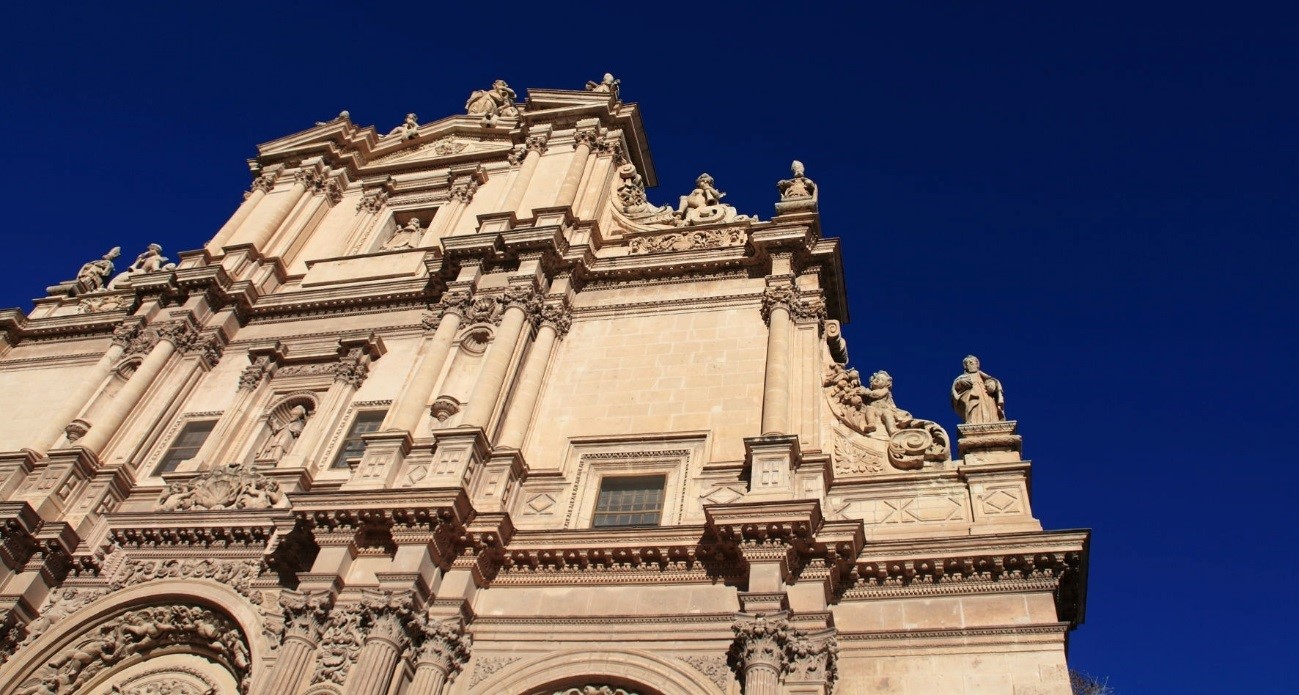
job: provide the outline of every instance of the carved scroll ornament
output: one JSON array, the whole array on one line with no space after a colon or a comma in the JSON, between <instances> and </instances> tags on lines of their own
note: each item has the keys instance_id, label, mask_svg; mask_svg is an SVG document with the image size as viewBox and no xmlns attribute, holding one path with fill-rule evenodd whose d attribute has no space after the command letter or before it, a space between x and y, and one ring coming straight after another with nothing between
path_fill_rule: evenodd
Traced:
<instances>
[{"instance_id":1,"label":"carved scroll ornament","mask_svg":"<svg viewBox=\"0 0 1299 695\"><path fill-rule=\"evenodd\" d=\"M863 385L857 370L835 363L830 365L823 383L831 410L842 423L855 432L873 439L887 442L887 457L892 467L903 470L914 470L923 467L925 462L942 462L950 459L950 439L944 429L935 422L915 418L908 412L897 407L892 398L892 379L887 372L878 372L871 376L869 388Z\"/></svg>"}]
</instances>

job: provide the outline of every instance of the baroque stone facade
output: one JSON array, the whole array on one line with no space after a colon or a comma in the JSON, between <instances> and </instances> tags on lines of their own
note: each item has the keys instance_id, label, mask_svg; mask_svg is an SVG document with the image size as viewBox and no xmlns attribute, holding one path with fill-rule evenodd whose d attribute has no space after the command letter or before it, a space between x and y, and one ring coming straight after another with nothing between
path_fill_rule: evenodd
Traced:
<instances>
[{"instance_id":1,"label":"baroque stone facade","mask_svg":"<svg viewBox=\"0 0 1299 695\"><path fill-rule=\"evenodd\" d=\"M121 248L68 261L76 278L52 285L31 311L0 311L0 390L12 407L0 429L0 695L143 693L801 695L836 693L1067 693L1066 634L1083 620L1088 532L1044 532L1029 507L1029 472L1001 383L968 357L948 396L963 423L953 439L922 403L895 404L892 377L877 365L868 379L847 363L845 277L838 240L821 232L819 187L795 161L768 221L729 206L715 178L703 173L674 201L650 202L657 180L637 105L622 101L622 82L607 74L579 89L514 91L503 79L471 93L463 113L422 124L414 113L388 132L353 123L347 113L258 147L253 182L238 209L205 247L167 258L155 243L117 273Z\"/></svg>"}]
</instances>

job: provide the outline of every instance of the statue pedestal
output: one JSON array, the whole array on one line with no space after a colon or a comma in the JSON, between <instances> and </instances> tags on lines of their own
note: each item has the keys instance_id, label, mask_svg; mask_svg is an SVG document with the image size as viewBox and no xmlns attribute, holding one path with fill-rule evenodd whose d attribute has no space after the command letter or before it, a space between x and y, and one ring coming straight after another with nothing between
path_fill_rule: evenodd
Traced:
<instances>
[{"instance_id":1,"label":"statue pedestal","mask_svg":"<svg viewBox=\"0 0 1299 695\"><path fill-rule=\"evenodd\" d=\"M763 499L788 500L794 498L793 473L801 460L801 449L796 435L766 435L758 437L745 438L746 459L745 464L750 473L749 492L744 498L746 502Z\"/></svg>"},{"instance_id":2,"label":"statue pedestal","mask_svg":"<svg viewBox=\"0 0 1299 695\"><path fill-rule=\"evenodd\" d=\"M967 465L1013 462L1021 460L1022 437L1017 434L1017 421L1010 420L998 422L958 425L958 448Z\"/></svg>"}]
</instances>

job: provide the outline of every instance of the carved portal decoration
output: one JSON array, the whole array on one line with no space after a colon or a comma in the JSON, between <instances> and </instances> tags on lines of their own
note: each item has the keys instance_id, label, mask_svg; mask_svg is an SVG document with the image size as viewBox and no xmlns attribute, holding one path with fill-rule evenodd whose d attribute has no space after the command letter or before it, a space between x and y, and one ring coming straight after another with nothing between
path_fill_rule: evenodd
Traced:
<instances>
[{"instance_id":1,"label":"carved portal decoration","mask_svg":"<svg viewBox=\"0 0 1299 695\"><path fill-rule=\"evenodd\" d=\"M871 377L869 387L862 385L858 371L833 362L829 368L823 382L831 409L839 420L856 434L865 435L868 439L887 443L887 459L895 469L914 470L923 467L925 462L942 462L950 459L950 438L938 423L915 418L908 412L897 407L892 398L893 379L885 372L877 372ZM852 464L853 468L870 466L866 464ZM835 463L838 472L843 463ZM871 446L867 440L860 445Z\"/></svg>"},{"instance_id":2,"label":"carved portal decoration","mask_svg":"<svg viewBox=\"0 0 1299 695\"><path fill-rule=\"evenodd\" d=\"M488 90L476 90L472 92L465 106L468 115L477 115L483 117L483 125L492 127L498 117L517 118L521 112L515 104L516 94L504 80L499 79L494 81L492 88Z\"/></svg>"},{"instance_id":3,"label":"carved portal decoration","mask_svg":"<svg viewBox=\"0 0 1299 695\"><path fill-rule=\"evenodd\" d=\"M137 256L136 260L123 272L114 277L107 285L107 290L117 289L122 286L128 286L135 277L162 270L171 270L176 267L174 263L169 263L168 258L162 255L162 247L158 244L149 244L145 251Z\"/></svg>"},{"instance_id":4,"label":"carved portal decoration","mask_svg":"<svg viewBox=\"0 0 1299 695\"><path fill-rule=\"evenodd\" d=\"M238 465L230 465L212 469L186 481L173 483L164 492L155 509L162 511L214 510L231 509L264 509L273 507L284 498L278 482L265 476L258 471Z\"/></svg>"},{"instance_id":5,"label":"carved portal decoration","mask_svg":"<svg viewBox=\"0 0 1299 695\"><path fill-rule=\"evenodd\" d=\"M110 579L109 584L113 590L154 580L169 579L208 579L224 585L249 598L253 597L252 582L260 573L261 560L242 560L210 558L165 559L132 557L123 562Z\"/></svg>"},{"instance_id":6,"label":"carved portal decoration","mask_svg":"<svg viewBox=\"0 0 1299 695\"><path fill-rule=\"evenodd\" d=\"M640 693L609 685L588 685L573 687L555 691L552 695L638 695Z\"/></svg>"},{"instance_id":7,"label":"carved portal decoration","mask_svg":"<svg viewBox=\"0 0 1299 695\"><path fill-rule=\"evenodd\" d=\"M980 363L977 357L970 355L963 359L964 372L954 380L951 392L951 400L953 408L964 424L981 424L1005 421L1004 394L1000 381L980 370Z\"/></svg>"},{"instance_id":8,"label":"carved portal decoration","mask_svg":"<svg viewBox=\"0 0 1299 695\"><path fill-rule=\"evenodd\" d=\"M26 626L26 636L19 645L20 648L32 642L47 631L51 627L107 594L109 589L65 586L53 589L39 615Z\"/></svg>"},{"instance_id":9,"label":"carved portal decoration","mask_svg":"<svg viewBox=\"0 0 1299 695\"><path fill-rule=\"evenodd\" d=\"M706 249L742 246L747 243L748 233L746 227L733 227L729 228L689 231L634 238L630 241L630 253L634 255L640 254L659 253L700 249Z\"/></svg>"},{"instance_id":10,"label":"carved portal decoration","mask_svg":"<svg viewBox=\"0 0 1299 695\"><path fill-rule=\"evenodd\" d=\"M57 654L19 687L16 695L61 695L78 692L97 675L133 657L147 658L151 653L179 646L197 650L230 671L238 682L240 693L247 693L251 659L246 639L238 626L226 616L204 607L171 605L140 608L122 613L81 636L79 640Z\"/></svg>"}]
</instances>

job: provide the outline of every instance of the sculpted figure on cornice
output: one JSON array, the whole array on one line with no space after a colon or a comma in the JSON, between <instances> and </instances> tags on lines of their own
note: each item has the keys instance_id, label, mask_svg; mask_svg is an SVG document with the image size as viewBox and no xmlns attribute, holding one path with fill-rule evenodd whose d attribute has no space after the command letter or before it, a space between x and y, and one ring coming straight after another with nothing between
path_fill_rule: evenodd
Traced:
<instances>
[{"instance_id":1,"label":"sculpted figure on cornice","mask_svg":"<svg viewBox=\"0 0 1299 695\"><path fill-rule=\"evenodd\" d=\"M655 206L648 202L643 178L632 163L628 162L621 165L618 170L620 181L616 194L615 207L632 221L647 225L673 225L677 223L676 212L669 206Z\"/></svg>"},{"instance_id":2,"label":"sculpted figure on cornice","mask_svg":"<svg viewBox=\"0 0 1299 695\"><path fill-rule=\"evenodd\" d=\"M129 283L134 276L142 275L161 270L171 270L175 268L175 264L168 262L168 258L162 255L162 248L159 244L153 243L143 253L139 254L134 262L123 272L114 277L106 289L116 289L124 283Z\"/></svg>"},{"instance_id":3,"label":"sculpted figure on cornice","mask_svg":"<svg viewBox=\"0 0 1299 695\"><path fill-rule=\"evenodd\" d=\"M792 178L779 181L777 185L783 201L816 198L816 184L810 179L806 177L804 165L799 160L794 160L791 166Z\"/></svg>"},{"instance_id":4,"label":"sculpted figure on cornice","mask_svg":"<svg viewBox=\"0 0 1299 695\"><path fill-rule=\"evenodd\" d=\"M599 82L589 81L586 84L586 90L599 93L613 93L615 100L620 99L620 80L615 78L611 73L605 73Z\"/></svg>"},{"instance_id":5,"label":"sculpted figure on cornice","mask_svg":"<svg viewBox=\"0 0 1299 695\"><path fill-rule=\"evenodd\" d=\"M483 116L484 124L489 126L493 125L497 117L516 118L520 112L519 108L515 105L516 94L503 79L494 80L491 90L476 90L472 92L465 106L467 114Z\"/></svg>"},{"instance_id":6,"label":"sculpted figure on cornice","mask_svg":"<svg viewBox=\"0 0 1299 695\"><path fill-rule=\"evenodd\" d=\"M877 372L871 377L868 388L862 384L858 370L846 368L838 363L831 363L823 382L832 411L841 422L857 433L888 444L888 461L897 469L910 470L921 468L925 461L936 462L947 461L950 455L950 441L945 431L936 423L915 418L908 412L897 407L892 396L893 380L887 372Z\"/></svg>"},{"instance_id":7,"label":"sculpted figure on cornice","mask_svg":"<svg viewBox=\"0 0 1299 695\"><path fill-rule=\"evenodd\" d=\"M383 251L416 248L424 231L418 218L411 218L405 225L396 230L390 238L380 246L380 250Z\"/></svg>"},{"instance_id":8,"label":"sculpted figure on cornice","mask_svg":"<svg viewBox=\"0 0 1299 695\"><path fill-rule=\"evenodd\" d=\"M978 424L1005 421L1004 394L999 380L980 370L980 363L977 357L970 355L963 359L964 373L955 379L951 392L951 400L953 408L965 424Z\"/></svg>"},{"instance_id":9,"label":"sculpted figure on cornice","mask_svg":"<svg viewBox=\"0 0 1299 695\"><path fill-rule=\"evenodd\" d=\"M204 607L169 605L135 609L119 615L82 636L78 642L54 656L16 691L17 695L62 695L79 691L100 673L135 656L145 657L160 649L189 644L200 646L236 676L241 694L247 692L251 657L243 634L235 623L225 616Z\"/></svg>"},{"instance_id":10,"label":"sculpted figure on cornice","mask_svg":"<svg viewBox=\"0 0 1299 695\"><path fill-rule=\"evenodd\" d=\"M677 213L677 225L690 225L749 220L750 216L738 214L737 210L732 206L721 203L721 199L727 195L715 187L714 178L704 172L696 179L696 186L690 194L681 197Z\"/></svg>"},{"instance_id":11,"label":"sculpted figure on cornice","mask_svg":"<svg viewBox=\"0 0 1299 695\"><path fill-rule=\"evenodd\" d=\"M285 454L289 453L305 428L309 414L303 405L295 405L289 411L286 417L280 418L277 413L272 413L268 418L268 425L271 431L271 435L255 458L260 461L279 461Z\"/></svg>"},{"instance_id":12,"label":"sculpted figure on cornice","mask_svg":"<svg viewBox=\"0 0 1299 695\"><path fill-rule=\"evenodd\" d=\"M398 126L383 137L390 137L396 135L402 135L404 139L412 139L418 136L419 125L416 113L408 113L405 118L403 124Z\"/></svg>"},{"instance_id":13,"label":"sculpted figure on cornice","mask_svg":"<svg viewBox=\"0 0 1299 695\"><path fill-rule=\"evenodd\" d=\"M161 511L214 510L229 509L263 509L273 507L282 500L283 495L278 482L265 476L259 472L236 464L212 469L189 480L170 484L158 502L157 509Z\"/></svg>"},{"instance_id":14,"label":"sculpted figure on cornice","mask_svg":"<svg viewBox=\"0 0 1299 695\"><path fill-rule=\"evenodd\" d=\"M115 269L113 260L120 256L120 247L115 247L99 259L85 263L78 272L76 286L73 294L86 294L104 289L107 278L112 275Z\"/></svg>"}]
</instances>

